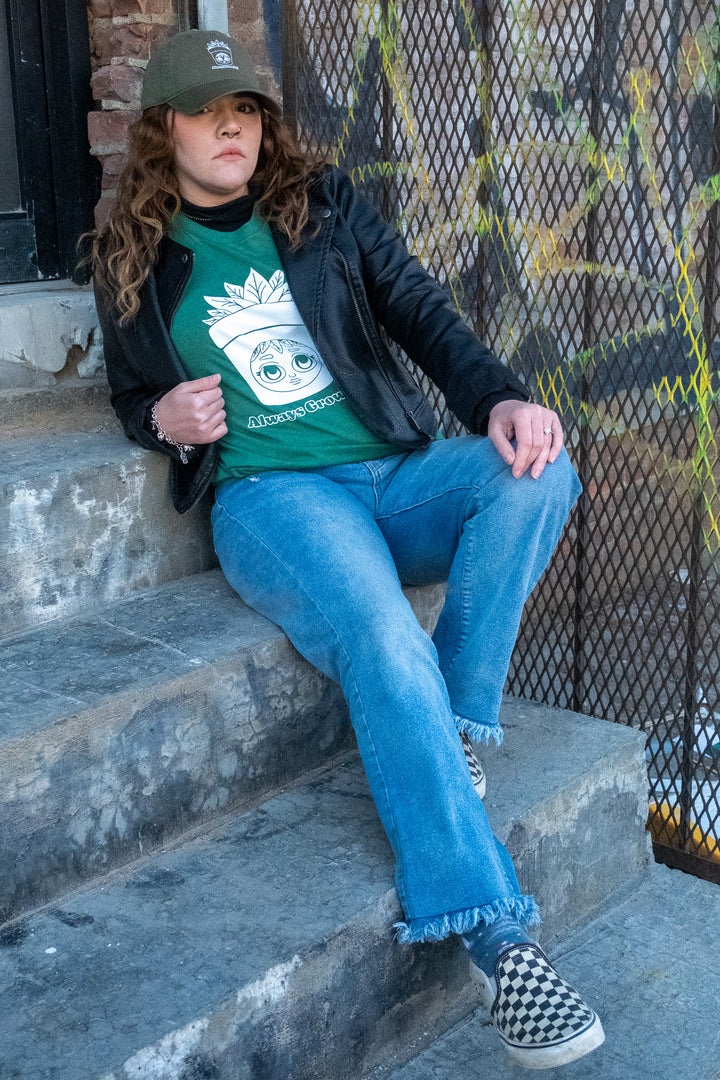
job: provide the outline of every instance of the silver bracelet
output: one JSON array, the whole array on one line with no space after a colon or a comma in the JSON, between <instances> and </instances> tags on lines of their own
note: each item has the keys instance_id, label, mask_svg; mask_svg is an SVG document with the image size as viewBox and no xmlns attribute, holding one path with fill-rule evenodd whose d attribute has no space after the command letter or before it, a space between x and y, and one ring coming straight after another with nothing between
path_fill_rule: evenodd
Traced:
<instances>
[{"instance_id":1,"label":"silver bracelet","mask_svg":"<svg viewBox=\"0 0 720 1080\"><path fill-rule=\"evenodd\" d=\"M157 417L156 412L160 399L157 400L152 407L150 415L150 423L159 441L165 442L178 451L182 464L188 464L188 454L194 451L195 447L191 445L180 443L171 438L163 429Z\"/></svg>"}]
</instances>

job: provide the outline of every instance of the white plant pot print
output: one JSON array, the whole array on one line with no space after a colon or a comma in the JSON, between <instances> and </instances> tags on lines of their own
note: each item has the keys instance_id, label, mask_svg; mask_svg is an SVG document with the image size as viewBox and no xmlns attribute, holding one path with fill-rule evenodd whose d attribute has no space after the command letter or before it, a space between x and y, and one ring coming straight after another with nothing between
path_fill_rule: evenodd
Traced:
<instances>
[{"instance_id":1,"label":"white plant pot print","mask_svg":"<svg viewBox=\"0 0 720 1080\"><path fill-rule=\"evenodd\" d=\"M322 390L332 382L332 376L319 355L290 295L280 270L268 280L252 270L243 287L225 283L226 297L204 297L213 306L209 311L210 336L245 380L253 393L264 406L281 406L303 399Z\"/></svg>"}]
</instances>

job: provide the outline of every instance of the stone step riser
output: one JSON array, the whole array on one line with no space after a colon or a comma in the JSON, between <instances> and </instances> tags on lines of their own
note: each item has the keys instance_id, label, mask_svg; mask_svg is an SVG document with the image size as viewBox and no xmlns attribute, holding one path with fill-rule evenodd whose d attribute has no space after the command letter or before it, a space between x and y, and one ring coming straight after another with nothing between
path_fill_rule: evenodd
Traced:
<instances>
[{"instance_id":1,"label":"stone step riser","mask_svg":"<svg viewBox=\"0 0 720 1080\"><path fill-rule=\"evenodd\" d=\"M236 1080L239 1075L258 1080L359 1080L372 1074L378 1080L384 1063L392 1056L404 1057L431 1032L444 1032L478 1005L477 994L467 979L467 959L455 940L409 949L389 946L388 926L401 915L392 889L365 918L310 955L295 955L289 962L270 971L262 982L242 989L235 999L197 1025L188 1026L181 1035L192 1041L192 1050L172 1063L162 1080L186 1080L190 1063L199 1076L210 1075L216 1080ZM627 747L609 763L608 776L588 776L585 783L571 785L581 804L577 813L564 816L572 795L570 789L538 807L537 821L529 819L515 826L503 821L496 830L512 855L522 887L537 897L543 914L542 943L547 950L607 907L620 892L642 880L648 868L649 850L644 829L644 768L637 768L642 754L627 755ZM173 1037L147 1049L101 1080L154 1080L153 1069L181 1039Z\"/></svg>"},{"instance_id":2,"label":"stone step riser","mask_svg":"<svg viewBox=\"0 0 720 1080\"><path fill-rule=\"evenodd\" d=\"M392 1054L407 1052L431 1031L442 1032L468 1014L477 1004L477 992L467 978L467 961L454 942L412 948L393 946L387 915L392 918L394 896L388 893L377 909L349 926L347 931L308 954L298 955L270 970L260 982L240 988L236 998L161 1043L147 1048L98 1080L155 1080L159 1063L164 1063L163 1080L209 1077L218 1080L359 1080L378 1068Z\"/></svg>"},{"instance_id":3,"label":"stone step riser","mask_svg":"<svg viewBox=\"0 0 720 1080\"><path fill-rule=\"evenodd\" d=\"M86 434L43 440L18 440L6 446L0 466L0 575L6 584L0 594L0 625L3 634L16 633L54 619L69 617L141 589L194 574L216 565L211 539L207 502L182 517L173 509L167 489L167 460L133 446L122 434Z\"/></svg>"},{"instance_id":4,"label":"stone step riser","mask_svg":"<svg viewBox=\"0 0 720 1080\"><path fill-rule=\"evenodd\" d=\"M401 915L392 883L392 861L358 761L351 761L286 792L204 838L144 861L131 872L65 898L60 906L31 915L2 934L5 978L0 997L7 1037L0 1041L0 1072L23 1061L23 1080L45 1080L49 1058L62 1064L51 1074L58 1080L87 1075L100 1080L180 1080L211 1075L216 1080L358 1080L393 1055L406 1056L413 1042L447 1027L475 1003L466 982L466 964L456 942L408 948L391 944L391 925ZM511 848L523 886L537 896L545 917L543 942L547 947L607 902L620 864L625 885L643 876L649 863L646 836L638 824L646 798L642 761L643 738L632 730L511 701L504 708L504 723L519 760L503 751L488 754L489 780L498 797L489 809L495 831ZM516 781L530 743L535 753L558 761L520 790ZM599 879L590 912L582 880L591 872ZM563 840L545 844L540 833L549 829ZM536 830L531 853L521 845ZM87 1026L75 1029L88 1008ZM107 1024L121 1010L122 1024ZM577 801L582 813L565 813ZM578 860L568 877L567 859ZM555 896L546 888L555 879Z\"/></svg>"},{"instance_id":5,"label":"stone step riser","mask_svg":"<svg viewBox=\"0 0 720 1080\"><path fill-rule=\"evenodd\" d=\"M0 863L7 868L0 881L0 923L88 879L136 859L181 834L251 801L321 765L350 743L350 721L338 687L301 658L278 628L244 606L217 571L107 607L102 615L44 629L6 643L0 654L0 707L9 718L0 737ZM408 590L418 615L427 627L435 621L442 594L440 589Z\"/></svg>"},{"instance_id":6,"label":"stone step riser","mask_svg":"<svg viewBox=\"0 0 720 1080\"><path fill-rule=\"evenodd\" d=\"M354 1078L383 1058L389 1043L404 1045L440 1019L442 1028L468 1010L473 1000L462 958L447 943L431 949L393 945L391 924L401 916L392 882L392 859L358 764L350 762L274 799L206 836L146 861L132 871L66 897L61 906L40 910L0 932L3 962L0 1007L0 1076L14 1076L17 1067L24 1080L76 1080L80 1075L105 1080L187 1080L200 1077L287 1080ZM28 1038L44 1015L35 1039Z\"/></svg>"},{"instance_id":7,"label":"stone step riser","mask_svg":"<svg viewBox=\"0 0 720 1080\"><path fill-rule=\"evenodd\" d=\"M645 871L652 859L649 836L645 828L647 816L647 778L644 736L641 732L518 699L506 699L501 714L505 737L503 746L480 748L489 787L484 803L493 827L512 855L522 890L534 894L542 911L542 942L550 947L573 926L582 924L614 894Z\"/></svg>"},{"instance_id":8,"label":"stone step riser","mask_svg":"<svg viewBox=\"0 0 720 1080\"><path fill-rule=\"evenodd\" d=\"M720 997L720 975L713 947L720 915L720 891L715 883L655 864L639 886L620 897L597 918L569 938L565 937L553 960L561 973L599 1014L605 1030L606 1043L582 1060L546 1074L563 1080L717 1080L720 1055L720 1028L717 1023L717 1004ZM374 1080L517 1080L524 1074L505 1052L483 1009L428 1045L428 1038L413 1048L411 1060L391 1068L392 1048Z\"/></svg>"},{"instance_id":9,"label":"stone step riser","mask_svg":"<svg viewBox=\"0 0 720 1080\"><path fill-rule=\"evenodd\" d=\"M0 394L28 389L52 389L68 376L85 381L99 377L104 368L99 325L92 290L87 287L76 287L64 281L0 287Z\"/></svg>"},{"instance_id":10,"label":"stone step riser","mask_svg":"<svg viewBox=\"0 0 720 1080\"><path fill-rule=\"evenodd\" d=\"M63 721L55 730L40 732L0 762L0 860L7 869L0 885L0 922L54 898L84 881L148 854L187 830L207 824L234 807L245 805L316 767L349 744L350 727L340 694L330 681L310 670L300 672L287 642L271 642L257 662L242 653L198 672L195 678L186 677ZM256 696L265 694L272 705L263 711Z\"/></svg>"},{"instance_id":11,"label":"stone step riser","mask_svg":"<svg viewBox=\"0 0 720 1080\"><path fill-rule=\"evenodd\" d=\"M61 434L117 432L122 430L109 401L110 391L104 378L83 379L69 377L51 388L0 391L0 444L4 452L13 439L44 438Z\"/></svg>"}]
</instances>

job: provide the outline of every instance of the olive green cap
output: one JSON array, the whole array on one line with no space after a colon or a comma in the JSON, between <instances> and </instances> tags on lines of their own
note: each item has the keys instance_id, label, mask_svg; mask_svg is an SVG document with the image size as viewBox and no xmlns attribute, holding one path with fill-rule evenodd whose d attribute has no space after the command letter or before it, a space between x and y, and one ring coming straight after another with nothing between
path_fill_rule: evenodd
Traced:
<instances>
[{"instance_id":1,"label":"olive green cap","mask_svg":"<svg viewBox=\"0 0 720 1080\"><path fill-rule=\"evenodd\" d=\"M190 30L173 36L159 46L148 63L144 78L141 102L142 109L166 103L179 112L188 115L196 114L211 101L230 93L251 93L278 113L280 107L272 98L261 90L252 60L243 46L228 35L221 32L206 30Z\"/></svg>"}]
</instances>

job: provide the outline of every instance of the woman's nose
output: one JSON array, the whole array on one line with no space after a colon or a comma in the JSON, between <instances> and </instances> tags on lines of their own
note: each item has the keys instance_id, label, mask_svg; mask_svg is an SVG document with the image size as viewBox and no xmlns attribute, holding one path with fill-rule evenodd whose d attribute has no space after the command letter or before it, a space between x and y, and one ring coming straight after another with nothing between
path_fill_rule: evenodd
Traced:
<instances>
[{"instance_id":1,"label":"woman's nose","mask_svg":"<svg viewBox=\"0 0 720 1080\"><path fill-rule=\"evenodd\" d=\"M240 117L235 110L228 110L221 115L219 127L222 134L236 135L242 133L242 126Z\"/></svg>"}]
</instances>

